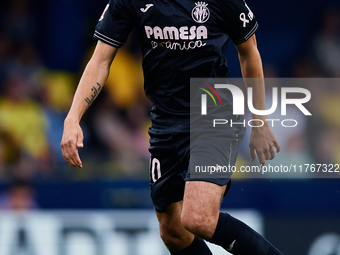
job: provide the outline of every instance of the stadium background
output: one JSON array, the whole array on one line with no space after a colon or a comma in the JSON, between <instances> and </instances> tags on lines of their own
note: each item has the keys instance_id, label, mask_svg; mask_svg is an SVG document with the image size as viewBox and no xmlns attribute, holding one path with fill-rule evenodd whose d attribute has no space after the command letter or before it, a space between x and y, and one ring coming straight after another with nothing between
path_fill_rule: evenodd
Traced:
<instances>
[{"instance_id":1,"label":"stadium background","mask_svg":"<svg viewBox=\"0 0 340 255\"><path fill-rule=\"evenodd\" d=\"M59 146L62 133L63 121L71 102L73 93L85 64L91 54L95 41L92 37L94 27L106 4L106 0L67 0L53 1L31 0L12 0L0 2L0 205L0 254L109 254L103 244L111 243L115 254L160 254L159 241L148 188L148 139L146 131L149 125L148 114L151 105L144 96L140 54L138 46L138 37L134 32L128 42L119 52L112 67L111 75L104 90L86 114L82 122L85 138L85 148L80 151L84 164L83 170L69 167L63 160ZM286 254L297 255L307 255L340 254L340 187L338 178L302 179L250 179L234 180L231 190L221 206L225 210L235 210L237 215L247 214L263 233ZM266 77L313 77L336 78L340 77L340 5L338 1L315 1L289 0L280 2L265 0L257 1L249 0L248 3L258 19L259 27L257 34L258 46L262 56ZM301 127L287 134L279 134L283 143L282 151L278 156L281 162L340 163L340 89L336 87L315 87L311 90L313 96L318 96L318 104L312 106L313 120L301 118ZM227 54L231 77L240 77L240 72L236 52L231 43ZM250 165L246 140L240 151L240 161ZM101 226L109 226L112 243L99 234ZM58 239L60 234L71 237L66 240ZM51 249L47 253L40 247ZM21 214L22 210L33 214Z\"/></svg>"}]
</instances>

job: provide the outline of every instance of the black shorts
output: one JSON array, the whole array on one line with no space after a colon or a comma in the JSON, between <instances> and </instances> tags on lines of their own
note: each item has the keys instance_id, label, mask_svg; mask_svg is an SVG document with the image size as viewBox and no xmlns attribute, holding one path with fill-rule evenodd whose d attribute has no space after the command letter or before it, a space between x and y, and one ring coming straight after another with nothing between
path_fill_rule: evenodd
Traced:
<instances>
[{"instance_id":1,"label":"black shorts","mask_svg":"<svg viewBox=\"0 0 340 255\"><path fill-rule=\"evenodd\" d=\"M213 141L210 136L200 134L199 137L195 137L195 141L200 141L195 145L191 144L191 152L190 149L190 135L194 136L189 133L170 132L168 133L154 130L150 127L149 131L150 139L150 145L149 150L151 154L150 165L150 181L151 195L156 212L164 212L169 204L183 200L185 181L204 181L214 183L221 186L227 185L226 195L230 187L231 182L230 177L224 176L224 178L204 178L190 177L189 164L200 165L203 159L205 164L210 163L206 161L211 160L211 164L216 164L216 160L221 164L234 166L236 161L238 149L244 135L244 130L240 129L230 130L230 135L216 138L215 140L221 148L213 157L204 157L201 155L207 155L207 150L209 150L209 146L202 146L202 140Z\"/></svg>"}]
</instances>

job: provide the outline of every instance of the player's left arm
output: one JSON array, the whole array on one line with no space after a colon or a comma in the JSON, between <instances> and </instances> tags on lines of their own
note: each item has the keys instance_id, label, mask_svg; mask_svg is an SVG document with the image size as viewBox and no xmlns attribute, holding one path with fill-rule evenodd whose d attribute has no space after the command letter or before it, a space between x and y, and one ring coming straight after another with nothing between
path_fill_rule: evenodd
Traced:
<instances>
[{"instance_id":1,"label":"player's left arm","mask_svg":"<svg viewBox=\"0 0 340 255\"><path fill-rule=\"evenodd\" d=\"M261 56L258 50L255 35L252 35L248 40L240 44L235 45L237 49L243 78L256 78L258 79L245 80L246 87L252 86L253 90L253 105L256 110L266 110L265 101L265 87ZM259 119L263 121L264 125L261 127L253 127L251 131L249 146L250 148L250 154L253 162L256 158L256 154L258 157L261 165L265 165L265 160L272 160L275 156L274 146L276 148L276 152L280 152L280 146L266 120L267 116L252 114L252 119ZM259 123L252 122L257 126Z\"/></svg>"}]
</instances>

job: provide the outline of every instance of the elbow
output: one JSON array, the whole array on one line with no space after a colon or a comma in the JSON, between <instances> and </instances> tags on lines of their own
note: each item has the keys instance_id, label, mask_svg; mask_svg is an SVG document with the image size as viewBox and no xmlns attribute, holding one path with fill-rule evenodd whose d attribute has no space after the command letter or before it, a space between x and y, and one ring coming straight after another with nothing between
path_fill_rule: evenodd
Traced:
<instances>
[{"instance_id":1,"label":"elbow","mask_svg":"<svg viewBox=\"0 0 340 255\"><path fill-rule=\"evenodd\" d=\"M99 69L105 71L109 71L110 69L110 65L111 67L112 60L108 61L110 60L96 59L94 58L90 60L89 65L91 62L91 66L92 65Z\"/></svg>"},{"instance_id":2,"label":"elbow","mask_svg":"<svg viewBox=\"0 0 340 255\"><path fill-rule=\"evenodd\" d=\"M243 61L252 60L261 59L261 57L258 49L256 48L257 47L242 51L238 51L238 55L240 62Z\"/></svg>"},{"instance_id":3,"label":"elbow","mask_svg":"<svg viewBox=\"0 0 340 255\"><path fill-rule=\"evenodd\" d=\"M110 68L112 61L98 60L92 58L88 63L87 66L87 68L91 69L95 73L105 73L106 76L108 76L110 71Z\"/></svg>"}]
</instances>

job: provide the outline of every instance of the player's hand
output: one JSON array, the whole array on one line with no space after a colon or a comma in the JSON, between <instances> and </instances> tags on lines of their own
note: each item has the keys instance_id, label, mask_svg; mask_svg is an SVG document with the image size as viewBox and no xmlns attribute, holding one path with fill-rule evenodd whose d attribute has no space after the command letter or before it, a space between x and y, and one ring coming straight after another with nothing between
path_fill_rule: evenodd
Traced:
<instances>
[{"instance_id":1,"label":"player's hand","mask_svg":"<svg viewBox=\"0 0 340 255\"><path fill-rule=\"evenodd\" d=\"M253 127L251 132L249 145L250 149L250 153L252 161L255 161L257 155L259 159L260 163L260 165L264 165L265 164L265 160L271 160L276 156L274 148L275 146L277 154L280 150L280 146L270 127L266 125L265 126L259 127Z\"/></svg>"},{"instance_id":2,"label":"player's hand","mask_svg":"<svg viewBox=\"0 0 340 255\"><path fill-rule=\"evenodd\" d=\"M79 156L78 149L79 148L83 148L83 133L81 128L78 122L71 121L69 120L65 120L64 125L64 129L61 144L62 152L63 156L67 162L68 163L73 166L80 168L82 167L82 162Z\"/></svg>"}]
</instances>

